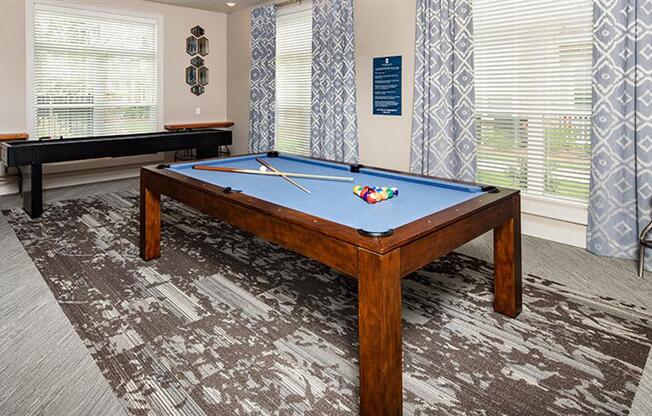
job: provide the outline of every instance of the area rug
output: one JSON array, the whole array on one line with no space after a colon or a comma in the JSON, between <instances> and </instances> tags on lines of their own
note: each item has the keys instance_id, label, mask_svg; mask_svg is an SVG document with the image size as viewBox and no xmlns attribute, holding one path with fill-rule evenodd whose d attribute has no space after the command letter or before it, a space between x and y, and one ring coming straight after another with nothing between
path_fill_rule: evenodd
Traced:
<instances>
[{"instance_id":1,"label":"area rug","mask_svg":"<svg viewBox=\"0 0 652 416\"><path fill-rule=\"evenodd\" d=\"M138 195L134 192L107 195L48 204L41 220L31 220L19 209L3 212L119 399L130 414L239 415L350 415L358 412L357 296L356 281L319 264L169 200L163 202L162 258L144 263L138 256ZM404 413L410 415L627 415L652 344L652 331L648 318L615 301L588 297L540 277L527 276L524 288L524 312L515 320L492 312L492 264L458 254L451 254L403 280Z\"/></svg>"}]
</instances>

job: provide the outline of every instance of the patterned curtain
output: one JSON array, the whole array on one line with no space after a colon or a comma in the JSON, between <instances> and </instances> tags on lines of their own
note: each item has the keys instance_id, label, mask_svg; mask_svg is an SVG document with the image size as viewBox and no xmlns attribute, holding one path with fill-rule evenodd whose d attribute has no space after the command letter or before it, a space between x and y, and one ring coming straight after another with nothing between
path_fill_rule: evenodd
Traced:
<instances>
[{"instance_id":1,"label":"patterned curtain","mask_svg":"<svg viewBox=\"0 0 652 416\"><path fill-rule=\"evenodd\" d=\"M636 258L639 233L651 219L652 205L652 0L595 0L594 13L592 156L592 174L587 241L587 247L596 254L627 258ZM652 266L652 261L647 261L648 271Z\"/></svg>"},{"instance_id":2,"label":"patterned curtain","mask_svg":"<svg viewBox=\"0 0 652 416\"><path fill-rule=\"evenodd\" d=\"M411 158L410 168L412 172L441 177L473 181L476 177L476 145L475 133L473 44L472 40L473 26L470 0L417 0L414 107Z\"/></svg>"},{"instance_id":3,"label":"patterned curtain","mask_svg":"<svg viewBox=\"0 0 652 416\"><path fill-rule=\"evenodd\" d=\"M313 29L312 46L313 50L312 63L312 104L311 127L311 156L351 163L356 163L359 159L357 130L355 65L353 0L313 0L312 12Z\"/></svg>"},{"instance_id":4,"label":"patterned curtain","mask_svg":"<svg viewBox=\"0 0 652 416\"><path fill-rule=\"evenodd\" d=\"M249 152L255 153L273 150L275 146L275 70L276 48L276 8L272 5L267 5L251 10L251 58L250 81L250 116L249 139Z\"/></svg>"}]
</instances>

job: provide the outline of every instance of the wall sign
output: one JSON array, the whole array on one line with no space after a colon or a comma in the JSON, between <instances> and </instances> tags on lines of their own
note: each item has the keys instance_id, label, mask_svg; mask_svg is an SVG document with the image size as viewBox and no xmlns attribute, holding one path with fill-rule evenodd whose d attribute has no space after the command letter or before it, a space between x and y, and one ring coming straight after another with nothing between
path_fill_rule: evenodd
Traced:
<instances>
[{"instance_id":1,"label":"wall sign","mask_svg":"<svg viewBox=\"0 0 652 416\"><path fill-rule=\"evenodd\" d=\"M398 116L402 115L402 56L394 56L392 57L381 57L373 58L373 115L383 115Z\"/></svg>"}]
</instances>

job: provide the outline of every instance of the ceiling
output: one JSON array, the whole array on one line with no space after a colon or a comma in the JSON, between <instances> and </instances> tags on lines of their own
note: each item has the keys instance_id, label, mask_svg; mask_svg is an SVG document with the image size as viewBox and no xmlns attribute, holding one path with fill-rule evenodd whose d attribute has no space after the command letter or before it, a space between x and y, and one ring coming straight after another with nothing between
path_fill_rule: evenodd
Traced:
<instances>
[{"instance_id":1,"label":"ceiling","mask_svg":"<svg viewBox=\"0 0 652 416\"><path fill-rule=\"evenodd\" d=\"M160 3L187 7L212 11L227 13L232 12L252 6L260 4L266 3L270 0L147 0L150 1ZM231 1L236 3L236 6L230 7L226 6L226 1Z\"/></svg>"}]
</instances>

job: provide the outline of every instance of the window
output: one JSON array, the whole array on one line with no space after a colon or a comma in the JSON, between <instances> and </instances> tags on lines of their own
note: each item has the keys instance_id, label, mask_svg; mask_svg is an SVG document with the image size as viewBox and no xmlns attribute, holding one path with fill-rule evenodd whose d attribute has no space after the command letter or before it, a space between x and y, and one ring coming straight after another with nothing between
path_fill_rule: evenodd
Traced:
<instances>
[{"instance_id":1,"label":"window","mask_svg":"<svg viewBox=\"0 0 652 416\"><path fill-rule=\"evenodd\" d=\"M276 143L277 150L297 154L308 155L310 150L311 110L311 74L312 46L312 18L310 2L297 6L290 6L279 8L277 17L276 54Z\"/></svg>"},{"instance_id":2,"label":"window","mask_svg":"<svg viewBox=\"0 0 652 416\"><path fill-rule=\"evenodd\" d=\"M33 34L33 122L36 137L51 136L76 137L148 132L158 130L158 81L157 20L137 18L37 3L34 10Z\"/></svg>"},{"instance_id":3,"label":"window","mask_svg":"<svg viewBox=\"0 0 652 416\"><path fill-rule=\"evenodd\" d=\"M580 201L587 201L589 191L590 169L591 82L592 66L592 0L556 0L552 8L550 0L474 0L474 19L476 102L477 109L476 132L478 140L478 181L522 189L526 194Z\"/></svg>"}]
</instances>

